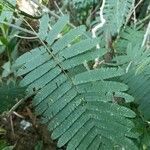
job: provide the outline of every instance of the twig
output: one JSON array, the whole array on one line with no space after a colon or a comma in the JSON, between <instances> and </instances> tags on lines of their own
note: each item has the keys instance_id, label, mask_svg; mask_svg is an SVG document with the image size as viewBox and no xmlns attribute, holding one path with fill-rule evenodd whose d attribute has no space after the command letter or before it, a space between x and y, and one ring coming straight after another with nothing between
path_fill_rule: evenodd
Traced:
<instances>
[{"instance_id":1,"label":"twig","mask_svg":"<svg viewBox=\"0 0 150 150\"><path fill-rule=\"evenodd\" d=\"M94 69L98 67L97 66L101 65L105 63L105 60L99 61L99 58L96 58L95 60L95 64L93 66Z\"/></svg>"},{"instance_id":2,"label":"twig","mask_svg":"<svg viewBox=\"0 0 150 150\"><path fill-rule=\"evenodd\" d=\"M24 100L25 101L30 97L36 94L34 93L30 95L28 95L24 98L23 98L19 101L11 108L7 114L9 117L23 102L24 104Z\"/></svg>"},{"instance_id":3,"label":"twig","mask_svg":"<svg viewBox=\"0 0 150 150\"><path fill-rule=\"evenodd\" d=\"M48 13L54 17L58 19L60 18L60 16L49 10L48 9ZM68 25L73 28L76 28L76 26L69 22ZM89 38L89 36L85 33L82 34L87 38Z\"/></svg>"},{"instance_id":4,"label":"twig","mask_svg":"<svg viewBox=\"0 0 150 150\"><path fill-rule=\"evenodd\" d=\"M99 11L100 19L101 22L92 29L92 37L95 38L96 38L96 33L98 29L102 28L106 21L103 15L103 12L105 4L105 0L103 0L102 5L100 8L100 13ZM94 63L93 68L96 68L98 66L99 62L99 58L96 58L95 61L95 65ZM96 48L99 49L100 47L99 43L98 45L97 43Z\"/></svg>"},{"instance_id":5,"label":"twig","mask_svg":"<svg viewBox=\"0 0 150 150\"><path fill-rule=\"evenodd\" d=\"M146 43L148 37L150 33L150 22L149 22L146 32L144 36L144 37L141 47L144 47Z\"/></svg>"},{"instance_id":6,"label":"twig","mask_svg":"<svg viewBox=\"0 0 150 150\"><path fill-rule=\"evenodd\" d=\"M35 35L35 33L31 31L20 27L10 23L8 23L4 21L0 21L0 24L4 24L17 29L30 34Z\"/></svg>"},{"instance_id":7,"label":"twig","mask_svg":"<svg viewBox=\"0 0 150 150\"><path fill-rule=\"evenodd\" d=\"M92 29L92 37L95 38L96 38L96 34L97 30L101 28L101 26L102 28L106 21L107 20L105 20L103 15L103 11L105 4L105 0L103 0L103 2L99 12L100 17L100 21L102 21ZM100 46L97 46L97 48L100 48Z\"/></svg>"},{"instance_id":8,"label":"twig","mask_svg":"<svg viewBox=\"0 0 150 150\"><path fill-rule=\"evenodd\" d=\"M24 117L16 112L15 111L11 112L16 116L23 119Z\"/></svg>"},{"instance_id":9,"label":"twig","mask_svg":"<svg viewBox=\"0 0 150 150\"><path fill-rule=\"evenodd\" d=\"M4 24L17 29L27 33L29 34L36 35L36 33L32 31L25 29L15 25L4 21L0 21L0 24ZM42 8L44 13L48 13L49 14L57 19L61 18L60 17L60 16L56 14L52 11L49 10L46 6L42 5L41 6ZM72 24L73 23L68 22L68 25L73 28L75 28L77 27ZM84 36L88 38L90 37L85 33L83 33Z\"/></svg>"},{"instance_id":10,"label":"twig","mask_svg":"<svg viewBox=\"0 0 150 150\"><path fill-rule=\"evenodd\" d=\"M129 69L131 66L133 62L131 60L130 62L126 68L126 73L128 73Z\"/></svg>"},{"instance_id":11,"label":"twig","mask_svg":"<svg viewBox=\"0 0 150 150\"><path fill-rule=\"evenodd\" d=\"M33 37L31 37L21 36L16 34L13 36L23 39L38 39L38 37L37 36Z\"/></svg>"},{"instance_id":12,"label":"twig","mask_svg":"<svg viewBox=\"0 0 150 150\"><path fill-rule=\"evenodd\" d=\"M90 12L89 16L87 17L86 21L87 23L87 19L88 20L96 13L100 6L100 2L95 8L94 10Z\"/></svg>"},{"instance_id":13,"label":"twig","mask_svg":"<svg viewBox=\"0 0 150 150\"><path fill-rule=\"evenodd\" d=\"M61 14L62 15L64 15L60 8L59 7L56 1L54 1L54 3L58 10Z\"/></svg>"},{"instance_id":14,"label":"twig","mask_svg":"<svg viewBox=\"0 0 150 150\"><path fill-rule=\"evenodd\" d=\"M126 26L130 18L137 8L143 1L144 0L140 0L135 7L134 7L129 15L126 20L125 26Z\"/></svg>"},{"instance_id":15,"label":"twig","mask_svg":"<svg viewBox=\"0 0 150 150\"><path fill-rule=\"evenodd\" d=\"M133 16L134 23L134 26L136 26L137 19L136 18L136 10L134 6L133 12L134 10L133 14L134 18Z\"/></svg>"},{"instance_id":16,"label":"twig","mask_svg":"<svg viewBox=\"0 0 150 150\"><path fill-rule=\"evenodd\" d=\"M52 11L49 10L46 6L42 5L43 9L44 12L48 13L52 16L58 19L60 18L60 16L56 14ZM68 25L71 27L75 28L75 26L71 23L69 21Z\"/></svg>"},{"instance_id":17,"label":"twig","mask_svg":"<svg viewBox=\"0 0 150 150\"><path fill-rule=\"evenodd\" d=\"M12 121L12 116L10 114L10 118L9 116L10 120L10 123L12 132L13 138L15 135L14 130L13 119Z\"/></svg>"}]
</instances>

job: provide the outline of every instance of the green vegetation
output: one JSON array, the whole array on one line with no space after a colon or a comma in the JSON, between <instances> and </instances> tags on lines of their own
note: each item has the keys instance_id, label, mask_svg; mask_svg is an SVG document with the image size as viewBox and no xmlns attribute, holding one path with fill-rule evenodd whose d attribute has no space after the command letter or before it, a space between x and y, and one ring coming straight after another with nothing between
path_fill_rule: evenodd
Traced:
<instances>
[{"instance_id":1,"label":"green vegetation","mask_svg":"<svg viewBox=\"0 0 150 150\"><path fill-rule=\"evenodd\" d=\"M32 104L34 115L39 118L39 122L47 126L52 140L57 142L54 147L70 150L150 150L150 110L150 29L150 4L148 0L143 1L137 0L91 0L87 2L83 0L61 1L59 3L44 1L45 7L42 3L36 3L42 12L40 17L31 16L19 10L19 6L11 5L9 1L1 3L0 30L0 42L2 49L0 50L2 59L2 65L1 76L2 84L0 87L0 101L1 105L0 110L2 117L10 115L10 109L20 100L24 100L20 107L26 107L29 98ZM45 149L42 138L36 141L35 149ZM31 112L27 109L33 121L33 127L36 123ZM53 7L53 10L48 10L48 8ZM16 111L19 109L17 104ZM28 42L28 47L25 46ZM69 13L71 17L70 21Z\"/></svg>"}]
</instances>

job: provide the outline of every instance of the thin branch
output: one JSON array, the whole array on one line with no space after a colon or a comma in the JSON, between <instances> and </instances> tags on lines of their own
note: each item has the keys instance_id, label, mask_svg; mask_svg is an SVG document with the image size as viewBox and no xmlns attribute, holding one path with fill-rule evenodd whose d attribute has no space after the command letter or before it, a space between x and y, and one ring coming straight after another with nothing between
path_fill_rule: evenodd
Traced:
<instances>
[{"instance_id":1,"label":"thin branch","mask_svg":"<svg viewBox=\"0 0 150 150\"><path fill-rule=\"evenodd\" d=\"M32 95L28 95L20 100L11 108L7 114L9 117L23 102L24 104L24 100L25 101L30 97L36 94L34 93L30 94Z\"/></svg>"},{"instance_id":2,"label":"thin branch","mask_svg":"<svg viewBox=\"0 0 150 150\"><path fill-rule=\"evenodd\" d=\"M61 18L60 17L60 16L56 14L52 11L49 10L46 6L42 5L43 9L44 12L49 14L57 19ZM76 28L76 26L69 22L68 25L73 28ZM85 33L82 34L87 38L89 38L89 36Z\"/></svg>"},{"instance_id":3,"label":"thin branch","mask_svg":"<svg viewBox=\"0 0 150 150\"><path fill-rule=\"evenodd\" d=\"M57 19L61 18L60 17L60 16L56 14L52 11L49 10L46 6L42 5L43 9L43 10L45 13L49 13L49 14ZM75 28L75 26L71 23L69 21L68 25L71 27Z\"/></svg>"},{"instance_id":4,"label":"thin branch","mask_svg":"<svg viewBox=\"0 0 150 150\"><path fill-rule=\"evenodd\" d=\"M126 68L126 73L128 73L129 69L131 66L133 62L131 60L130 62Z\"/></svg>"},{"instance_id":5,"label":"thin branch","mask_svg":"<svg viewBox=\"0 0 150 150\"><path fill-rule=\"evenodd\" d=\"M55 0L54 3L58 10L61 14L62 15L64 15L57 3Z\"/></svg>"},{"instance_id":6,"label":"thin branch","mask_svg":"<svg viewBox=\"0 0 150 150\"><path fill-rule=\"evenodd\" d=\"M11 112L16 116L23 119L24 117L16 112L15 111Z\"/></svg>"},{"instance_id":7,"label":"thin branch","mask_svg":"<svg viewBox=\"0 0 150 150\"><path fill-rule=\"evenodd\" d=\"M135 12L137 8L143 1L144 0L140 0L135 7L134 7L129 15L126 20L125 26L126 26L133 13Z\"/></svg>"},{"instance_id":8,"label":"thin branch","mask_svg":"<svg viewBox=\"0 0 150 150\"><path fill-rule=\"evenodd\" d=\"M148 37L150 33L150 22L149 22L146 32L144 36L144 37L141 47L144 47L146 43Z\"/></svg>"},{"instance_id":9,"label":"thin branch","mask_svg":"<svg viewBox=\"0 0 150 150\"><path fill-rule=\"evenodd\" d=\"M35 33L31 31L20 27L10 23L4 21L0 21L0 24L4 24L17 29L30 34L35 35Z\"/></svg>"},{"instance_id":10,"label":"thin branch","mask_svg":"<svg viewBox=\"0 0 150 150\"><path fill-rule=\"evenodd\" d=\"M134 25L135 27L137 22L136 13L136 8L134 6L133 12L134 10L133 15Z\"/></svg>"},{"instance_id":11,"label":"thin branch","mask_svg":"<svg viewBox=\"0 0 150 150\"><path fill-rule=\"evenodd\" d=\"M33 37L31 37L21 36L16 34L13 36L23 39L38 39L38 37L37 36Z\"/></svg>"},{"instance_id":12,"label":"thin branch","mask_svg":"<svg viewBox=\"0 0 150 150\"><path fill-rule=\"evenodd\" d=\"M105 60L99 61L99 58L96 58L95 60L95 64L93 66L94 69L98 67L96 66L99 66L105 63Z\"/></svg>"},{"instance_id":13,"label":"thin branch","mask_svg":"<svg viewBox=\"0 0 150 150\"><path fill-rule=\"evenodd\" d=\"M98 10L100 6L100 2L95 8L94 10L90 12L88 17L87 17L86 21L87 23L87 19L88 21Z\"/></svg>"},{"instance_id":14,"label":"thin branch","mask_svg":"<svg viewBox=\"0 0 150 150\"><path fill-rule=\"evenodd\" d=\"M103 12L105 4L105 0L103 0L102 5L100 8L99 14L100 16L100 20L101 22L92 29L92 37L95 38L96 38L96 34L97 30L103 27L106 21L103 15ZM99 64L99 58L96 58L95 61L95 65L94 63L93 68L96 68ZM96 48L99 49L100 47L99 43L98 45L97 43Z\"/></svg>"},{"instance_id":15,"label":"thin branch","mask_svg":"<svg viewBox=\"0 0 150 150\"><path fill-rule=\"evenodd\" d=\"M103 2L99 12L100 17L100 21L102 21L92 29L92 37L95 38L96 38L96 33L98 29L102 28L106 21L104 18L103 13L104 8L105 4L105 0L103 0Z\"/></svg>"},{"instance_id":16,"label":"thin branch","mask_svg":"<svg viewBox=\"0 0 150 150\"><path fill-rule=\"evenodd\" d=\"M10 122L12 133L13 137L15 137L14 126L11 114L10 116L9 119L10 117Z\"/></svg>"},{"instance_id":17,"label":"thin branch","mask_svg":"<svg viewBox=\"0 0 150 150\"><path fill-rule=\"evenodd\" d=\"M4 24L17 29L29 34L36 35L36 33L32 31L25 29L15 25L4 21L0 21L0 24ZM54 13L55 12L49 10L46 6L42 5L41 7L42 7L44 13L48 13L49 14L57 19L61 18L60 17L60 16ZM69 21L68 25L73 28L76 28L76 26L75 26L71 23ZM84 36L88 38L90 37L85 33L83 33ZM21 18L22 15L19 14Z\"/></svg>"}]
</instances>

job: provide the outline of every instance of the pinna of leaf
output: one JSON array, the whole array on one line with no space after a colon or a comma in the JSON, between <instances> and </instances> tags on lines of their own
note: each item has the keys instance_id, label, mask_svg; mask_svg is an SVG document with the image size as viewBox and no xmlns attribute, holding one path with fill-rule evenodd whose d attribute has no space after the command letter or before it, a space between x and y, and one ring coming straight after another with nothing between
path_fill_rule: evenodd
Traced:
<instances>
[{"instance_id":1,"label":"pinna of leaf","mask_svg":"<svg viewBox=\"0 0 150 150\"><path fill-rule=\"evenodd\" d=\"M131 131L134 125L130 118L135 118L135 113L126 107L118 105L117 103L113 103L113 95L124 98L126 103L133 101L132 97L125 92L129 89L126 85L117 81L111 81L111 78L120 76L124 74L124 70L120 68L103 68L91 70L82 70L78 67L84 66L84 62L93 60L97 57L102 58L107 52L106 48L95 49L99 39L98 38L86 37L73 43L74 40L86 33L84 25L77 27L64 34L61 38L57 39L58 34L62 33L63 29L68 23L69 17L64 15L56 23L49 32L45 39L52 51L45 45L34 49L24 54L17 59L14 65L16 68L18 76L25 75L20 84L22 86L27 86L27 93L30 95L34 86L38 90L33 100L33 103L36 109L36 113L43 116L43 122L48 124L49 131L52 131L52 139L58 139L58 147L61 147L67 144L67 150L73 150L77 149L82 150L98 150L99 147L111 150L117 145L120 147L124 147L127 149L132 148L132 150L137 150L136 146L130 138L131 137L135 139L137 138L137 134ZM74 69L74 74L69 72ZM69 70L66 73L65 70Z\"/></svg>"}]
</instances>

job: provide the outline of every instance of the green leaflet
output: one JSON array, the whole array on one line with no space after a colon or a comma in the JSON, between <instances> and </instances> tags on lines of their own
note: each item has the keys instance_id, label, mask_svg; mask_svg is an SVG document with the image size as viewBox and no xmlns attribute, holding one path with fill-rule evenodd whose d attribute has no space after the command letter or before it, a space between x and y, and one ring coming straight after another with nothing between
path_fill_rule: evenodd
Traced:
<instances>
[{"instance_id":1,"label":"green leaflet","mask_svg":"<svg viewBox=\"0 0 150 150\"><path fill-rule=\"evenodd\" d=\"M78 55L72 58L70 58L66 60L63 62L62 63L63 68L68 69L72 68L84 63L89 61L92 60L93 60L97 57L101 57L106 53L106 49L99 49L97 50L93 49L92 53L91 51L89 52L83 53L82 55Z\"/></svg>"},{"instance_id":2,"label":"green leaflet","mask_svg":"<svg viewBox=\"0 0 150 150\"><path fill-rule=\"evenodd\" d=\"M44 39L45 41L46 37L48 31L49 19L49 15L48 14L44 14L40 20L40 24L39 28L38 35L43 41Z\"/></svg>"},{"instance_id":3,"label":"green leaflet","mask_svg":"<svg viewBox=\"0 0 150 150\"><path fill-rule=\"evenodd\" d=\"M64 132L68 130L68 128L70 128L72 124L76 121L77 121L78 118L85 112L85 108L84 108L81 106L79 106L78 109L77 109L71 113L69 117L67 118L66 119L61 125L61 126L55 128L55 129L52 135L52 138L55 139L61 136Z\"/></svg>"},{"instance_id":4,"label":"green leaflet","mask_svg":"<svg viewBox=\"0 0 150 150\"><path fill-rule=\"evenodd\" d=\"M108 68L101 68L103 69L98 69L90 71L85 72L76 76L73 80L75 85L84 83L94 81L107 79L112 77L119 76L124 74L124 72L120 67L119 69L113 68L112 69Z\"/></svg>"},{"instance_id":5,"label":"green leaflet","mask_svg":"<svg viewBox=\"0 0 150 150\"><path fill-rule=\"evenodd\" d=\"M133 102L134 100L135 99L131 96L125 93L117 92L115 94L116 97L121 97L125 99L125 101L129 102Z\"/></svg>"},{"instance_id":6,"label":"green leaflet","mask_svg":"<svg viewBox=\"0 0 150 150\"><path fill-rule=\"evenodd\" d=\"M95 46L99 41L99 39L85 39L87 40L82 40L82 41L77 43L70 47L65 49L64 51L60 52L59 57L62 58L60 57L67 59L80 54L85 52L93 48L94 46L95 48Z\"/></svg>"},{"instance_id":7,"label":"green leaflet","mask_svg":"<svg viewBox=\"0 0 150 150\"><path fill-rule=\"evenodd\" d=\"M58 33L59 35L65 26L65 24L66 26L69 21L69 17L65 15L58 20L58 21L52 28L47 36L47 39L46 40L50 46L54 41L54 40L58 38Z\"/></svg>"}]
</instances>

